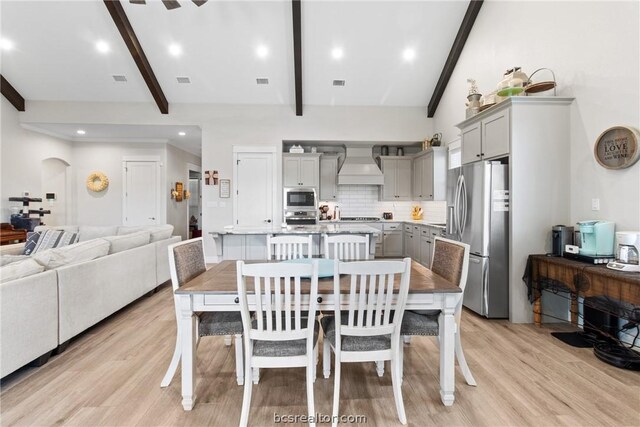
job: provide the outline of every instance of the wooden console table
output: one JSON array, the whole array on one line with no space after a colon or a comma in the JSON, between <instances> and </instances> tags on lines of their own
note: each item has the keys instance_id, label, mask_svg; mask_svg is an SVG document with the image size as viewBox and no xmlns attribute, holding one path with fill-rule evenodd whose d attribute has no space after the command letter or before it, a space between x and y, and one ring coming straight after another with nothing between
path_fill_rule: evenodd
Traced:
<instances>
[{"instance_id":1,"label":"wooden console table","mask_svg":"<svg viewBox=\"0 0 640 427\"><path fill-rule=\"evenodd\" d=\"M24 242L26 241L26 230L15 230L11 224L7 223L0 223L0 245Z\"/></svg>"},{"instance_id":2,"label":"wooden console table","mask_svg":"<svg viewBox=\"0 0 640 427\"><path fill-rule=\"evenodd\" d=\"M542 255L530 255L525 280L529 287L529 297L533 303L534 321L537 326L541 325L542 310L541 297L542 290L548 289L567 292L571 293L571 322L577 325L578 297L606 296L615 300L621 301L640 307L640 273L614 271L603 265L595 265L559 257L553 257Z\"/></svg>"}]
</instances>

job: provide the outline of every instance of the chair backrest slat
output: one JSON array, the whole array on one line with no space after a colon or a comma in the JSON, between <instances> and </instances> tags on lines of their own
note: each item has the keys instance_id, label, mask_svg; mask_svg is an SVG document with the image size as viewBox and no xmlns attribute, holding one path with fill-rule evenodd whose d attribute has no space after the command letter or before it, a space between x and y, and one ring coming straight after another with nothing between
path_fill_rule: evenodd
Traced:
<instances>
[{"instance_id":1,"label":"chair backrest slat","mask_svg":"<svg viewBox=\"0 0 640 427\"><path fill-rule=\"evenodd\" d=\"M313 254L312 247L313 249L313 243L312 235L305 236L285 235L275 236L267 235L267 259L285 260L301 258L311 258Z\"/></svg>"},{"instance_id":2,"label":"chair backrest slat","mask_svg":"<svg viewBox=\"0 0 640 427\"><path fill-rule=\"evenodd\" d=\"M345 235L327 235L323 235L324 245L324 257L348 261L365 260L369 258L369 239L368 235L355 235L351 234Z\"/></svg>"},{"instance_id":3,"label":"chair backrest slat","mask_svg":"<svg viewBox=\"0 0 640 427\"><path fill-rule=\"evenodd\" d=\"M279 264L275 263L257 264L246 264L242 261L238 261L237 265L238 273L238 289L244 330L248 338L252 339L281 340L290 340L307 338L309 334L313 335L313 322L303 323L302 312L302 297L303 285L300 278L311 277L310 285L309 318L313 320L317 307L317 276L318 266L316 260L310 264ZM255 314L256 320L254 325L249 309L246 282L247 277L253 277L253 291L255 298Z\"/></svg>"},{"instance_id":4,"label":"chair backrest slat","mask_svg":"<svg viewBox=\"0 0 640 427\"><path fill-rule=\"evenodd\" d=\"M340 282L345 279L349 285L349 293L347 315L341 322L336 322L336 330L343 328L345 334L362 336L394 333L399 334L399 328L402 318L410 281L411 261L408 257L401 261L363 261L347 262L335 261L334 274L334 281L335 315L340 318L342 308L340 298L341 287ZM399 285L394 301L395 276L399 274ZM341 280L341 275L351 275Z\"/></svg>"}]
</instances>

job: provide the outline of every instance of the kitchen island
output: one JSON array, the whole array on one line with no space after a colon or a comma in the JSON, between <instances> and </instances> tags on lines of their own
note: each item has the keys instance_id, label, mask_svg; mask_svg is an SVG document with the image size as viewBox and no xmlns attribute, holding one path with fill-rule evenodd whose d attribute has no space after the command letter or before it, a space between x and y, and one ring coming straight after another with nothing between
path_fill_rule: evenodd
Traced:
<instances>
[{"instance_id":1,"label":"kitchen island","mask_svg":"<svg viewBox=\"0 0 640 427\"><path fill-rule=\"evenodd\" d=\"M218 259L227 260L241 259L248 260L261 260L267 258L266 241L266 235L313 235L313 256L321 256L323 251L321 236L325 234L347 234L368 235L371 259L375 254L376 242L381 234L381 230L364 224L331 223L333 224L301 225L282 227L273 226L255 227L229 227L208 233L212 236L216 246L216 254Z\"/></svg>"}]
</instances>

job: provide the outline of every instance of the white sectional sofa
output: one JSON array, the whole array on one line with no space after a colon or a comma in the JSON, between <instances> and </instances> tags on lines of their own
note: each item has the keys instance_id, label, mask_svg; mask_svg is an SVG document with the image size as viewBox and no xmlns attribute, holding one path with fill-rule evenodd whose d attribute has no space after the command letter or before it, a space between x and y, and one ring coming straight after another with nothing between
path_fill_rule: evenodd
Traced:
<instances>
[{"instance_id":1,"label":"white sectional sofa","mask_svg":"<svg viewBox=\"0 0 640 427\"><path fill-rule=\"evenodd\" d=\"M44 271L13 280L5 280L2 274L4 267L0 267L0 377L4 377L19 368L37 359L43 364L54 349L63 350L70 339L169 280L168 246L181 240L180 236L171 236L173 225L141 227L81 227L68 226L51 228L79 233L79 243L61 248L36 253L30 257L44 266ZM84 252L84 246L103 255L93 259L77 262L73 258L79 252ZM0 255L17 255L22 253L24 244L0 247Z\"/></svg>"}]
</instances>

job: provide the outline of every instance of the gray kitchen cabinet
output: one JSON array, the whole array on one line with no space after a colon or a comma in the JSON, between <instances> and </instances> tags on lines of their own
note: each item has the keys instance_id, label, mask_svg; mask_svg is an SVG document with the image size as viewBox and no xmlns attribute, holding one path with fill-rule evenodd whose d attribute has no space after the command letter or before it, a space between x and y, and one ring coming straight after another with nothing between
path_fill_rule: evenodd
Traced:
<instances>
[{"instance_id":1,"label":"gray kitchen cabinet","mask_svg":"<svg viewBox=\"0 0 640 427\"><path fill-rule=\"evenodd\" d=\"M380 157L381 161L381 166L384 177L384 182L380 192L380 200L394 201L405 200L412 200L412 159L408 157L388 156Z\"/></svg>"},{"instance_id":2,"label":"gray kitchen cabinet","mask_svg":"<svg viewBox=\"0 0 640 427\"><path fill-rule=\"evenodd\" d=\"M462 164L467 164L482 160L495 158L508 155L510 151L510 113L508 107L496 112L470 124L461 129Z\"/></svg>"},{"instance_id":3,"label":"gray kitchen cabinet","mask_svg":"<svg viewBox=\"0 0 640 427\"><path fill-rule=\"evenodd\" d=\"M320 193L319 199L322 201L328 201L335 200L337 197L338 188L337 184L338 162L338 156L328 155L322 155L320 158Z\"/></svg>"},{"instance_id":4,"label":"gray kitchen cabinet","mask_svg":"<svg viewBox=\"0 0 640 427\"><path fill-rule=\"evenodd\" d=\"M403 245L404 247L403 256L413 258L412 255L412 249L413 229L411 225L405 225L404 227L403 238Z\"/></svg>"},{"instance_id":5,"label":"gray kitchen cabinet","mask_svg":"<svg viewBox=\"0 0 640 427\"><path fill-rule=\"evenodd\" d=\"M403 237L403 230L402 223L383 223L383 256L388 257L402 257L404 252Z\"/></svg>"},{"instance_id":6,"label":"gray kitchen cabinet","mask_svg":"<svg viewBox=\"0 0 640 427\"><path fill-rule=\"evenodd\" d=\"M319 184L319 162L320 154L311 153L307 154L297 154L283 153L283 187L312 187L317 188Z\"/></svg>"},{"instance_id":7,"label":"gray kitchen cabinet","mask_svg":"<svg viewBox=\"0 0 640 427\"><path fill-rule=\"evenodd\" d=\"M422 226L417 225L413 225L413 238L411 244L411 258L416 261L419 261L420 255L420 231L422 227Z\"/></svg>"},{"instance_id":8,"label":"gray kitchen cabinet","mask_svg":"<svg viewBox=\"0 0 640 427\"><path fill-rule=\"evenodd\" d=\"M446 184L447 162L447 149L443 147L433 147L415 156L413 160L413 200L420 200L429 201L438 200L446 200Z\"/></svg>"},{"instance_id":9,"label":"gray kitchen cabinet","mask_svg":"<svg viewBox=\"0 0 640 427\"><path fill-rule=\"evenodd\" d=\"M431 264L432 244L432 240L431 236L425 236L421 235L420 240L420 258L419 262L426 267L429 268Z\"/></svg>"}]
</instances>

